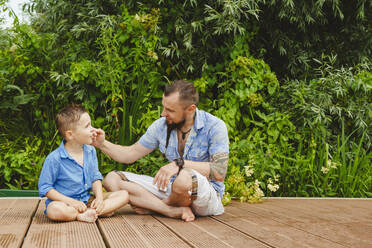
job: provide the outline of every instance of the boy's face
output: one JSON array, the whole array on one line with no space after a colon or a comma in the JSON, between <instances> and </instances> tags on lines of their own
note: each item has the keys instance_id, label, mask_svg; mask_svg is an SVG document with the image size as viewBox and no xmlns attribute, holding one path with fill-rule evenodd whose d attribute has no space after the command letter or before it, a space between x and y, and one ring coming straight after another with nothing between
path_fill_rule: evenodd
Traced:
<instances>
[{"instance_id":1,"label":"boy's face","mask_svg":"<svg viewBox=\"0 0 372 248\"><path fill-rule=\"evenodd\" d=\"M91 123L91 119L88 113L83 113L80 118L80 120L76 123L75 127L71 130L71 137L73 141L79 144L92 144L94 133L95 135L95 130L92 126Z\"/></svg>"}]
</instances>

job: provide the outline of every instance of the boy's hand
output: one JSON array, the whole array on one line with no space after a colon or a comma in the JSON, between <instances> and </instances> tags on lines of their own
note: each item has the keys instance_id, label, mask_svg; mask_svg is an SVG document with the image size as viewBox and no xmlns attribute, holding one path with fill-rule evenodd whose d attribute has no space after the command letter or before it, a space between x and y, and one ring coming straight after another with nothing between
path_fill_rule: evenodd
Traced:
<instances>
[{"instance_id":1,"label":"boy's hand","mask_svg":"<svg viewBox=\"0 0 372 248\"><path fill-rule=\"evenodd\" d=\"M79 212L82 213L86 211L87 207L84 202L76 200L74 200L70 202L69 201L68 205L73 207L74 208Z\"/></svg>"},{"instance_id":2,"label":"boy's hand","mask_svg":"<svg viewBox=\"0 0 372 248\"><path fill-rule=\"evenodd\" d=\"M91 208L95 209L98 215L100 215L102 212L104 208L104 203L103 199L99 198L95 198L92 202L91 204Z\"/></svg>"},{"instance_id":3,"label":"boy's hand","mask_svg":"<svg viewBox=\"0 0 372 248\"><path fill-rule=\"evenodd\" d=\"M93 133L94 131L93 136L93 140L92 145L99 148L101 146L102 146L105 140L105 133L102 129L98 129L94 128Z\"/></svg>"},{"instance_id":4,"label":"boy's hand","mask_svg":"<svg viewBox=\"0 0 372 248\"><path fill-rule=\"evenodd\" d=\"M70 206L74 207L78 212L82 213L86 211L87 209L87 207L84 202L76 200L74 200L74 201L70 203Z\"/></svg>"}]
</instances>

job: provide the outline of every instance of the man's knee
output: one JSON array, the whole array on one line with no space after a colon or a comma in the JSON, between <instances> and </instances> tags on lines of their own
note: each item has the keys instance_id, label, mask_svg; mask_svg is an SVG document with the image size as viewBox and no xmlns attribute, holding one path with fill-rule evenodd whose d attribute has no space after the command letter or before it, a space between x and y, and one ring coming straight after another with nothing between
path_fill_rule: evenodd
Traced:
<instances>
[{"instance_id":1,"label":"man's knee","mask_svg":"<svg viewBox=\"0 0 372 248\"><path fill-rule=\"evenodd\" d=\"M172 192L176 193L177 194L185 194L189 192L191 190L192 186L191 176L192 176L190 171L183 169L185 170L182 170L174 181L172 185Z\"/></svg>"},{"instance_id":2,"label":"man's knee","mask_svg":"<svg viewBox=\"0 0 372 248\"><path fill-rule=\"evenodd\" d=\"M129 195L127 191L125 190L120 190L115 192L109 193L112 194L108 197L111 198L116 198L123 202L123 203L127 204L129 200Z\"/></svg>"},{"instance_id":3,"label":"man's knee","mask_svg":"<svg viewBox=\"0 0 372 248\"><path fill-rule=\"evenodd\" d=\"M121 179L117 172L113 171L111 172L109 172L105 177L103 183L105 189L110 192L115 191L116 191L120 190L119 183Z\"/></svg>"}]
</instances>

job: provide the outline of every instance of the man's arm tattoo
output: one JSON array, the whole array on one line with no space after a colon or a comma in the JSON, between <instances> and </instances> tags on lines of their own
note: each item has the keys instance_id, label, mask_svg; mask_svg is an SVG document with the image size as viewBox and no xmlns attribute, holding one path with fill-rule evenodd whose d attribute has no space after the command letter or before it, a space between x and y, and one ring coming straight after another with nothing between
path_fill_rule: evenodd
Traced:
<instances>
[{"instance_id":1,"label":"man's arm tattoo","mask_svg":"<svg viewBox=\"0 0 372 248\"><path fill-rule=\"evenodd\" d=\"M216 153L211 156L210 167L210 171L209 178L213 180L219 181L223 181L225 177L227 172L228 162L229 157L228 153Z\"/></svg>"}]
</instances>

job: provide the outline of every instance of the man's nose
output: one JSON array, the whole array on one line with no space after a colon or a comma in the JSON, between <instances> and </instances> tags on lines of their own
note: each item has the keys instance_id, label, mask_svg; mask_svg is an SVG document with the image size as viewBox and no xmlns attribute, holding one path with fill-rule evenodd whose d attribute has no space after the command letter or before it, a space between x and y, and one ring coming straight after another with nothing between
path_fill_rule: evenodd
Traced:
<instances>
[{"instance_id":1,"label":"man's nose","mask_svg":"<svg viewBox=\"0 0 372 248\"><path fill-rule=\"evenodd\" d=\"M167 115L166 111L164 109L161 114L161 117L166 117Z\"/></svg>"}]
</instances>

